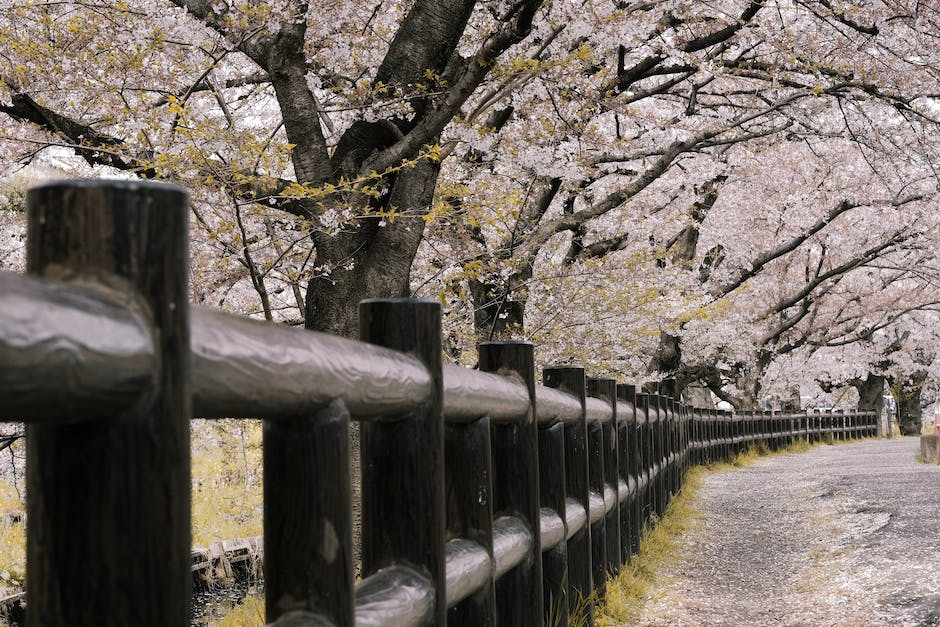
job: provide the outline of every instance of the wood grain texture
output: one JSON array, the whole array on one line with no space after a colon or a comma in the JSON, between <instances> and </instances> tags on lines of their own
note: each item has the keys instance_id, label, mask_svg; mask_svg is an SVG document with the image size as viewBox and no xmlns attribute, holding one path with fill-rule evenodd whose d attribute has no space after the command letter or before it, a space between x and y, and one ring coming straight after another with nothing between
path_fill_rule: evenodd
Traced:
<instances>
[{"instance_id":1,"label":"wood grain texture","mask_svg":"<svg viewBox=\"0 0 940 627\"><path fill-rule=\"evenodd\" d=\"M30 595L27 622L30 626L188 626L191 591L190 558L190 405L189 382L190 351L188 292L188 194L175 186L148 183L109 181L49 182L27 193L28 216L27 269L34 276L104 283L113 288L122 286L145 314L153 329L159 364L151 391L131 409L122 413L102 413L93 420L62 426L34 424L27 426L27 587Z\"/></svg>"},{"instance_id":2,"label":"wood grain texture","mask_svg":"<svg viewBox=\"0 0 940 627\"><path fill-rule=\"evenodd\" d=\"M492 567L493 541L492 466L490 444L490 418L484 417L470 423L446 424L444 432L445 448L445 495L447 514L447 535L451 543L472 541L487 557L487 576L467 594L461 594L461 602L447 610L448 625L472 627L496 624L494 573ZM447 569L448 581L451 582L451 569L461 563L460 559L452 562L449 552ZM471 578L475 570L465 573ZM454 587L448 582L448 590Z\"/></svg>"},{"instance_id":3,"label":"wood grain texture","mask_svg":"<svg viewBox=\"0 0 940 627\"><path fill-rule=\"evenodd\" d=\"M532 538L518 565L496 581L496 607L498 624L509 624L521 627L542 625L542 557L539 545L539 532L540 518L538 436L535 409L536 401L534 361L534 346L529 342L508 341L504 342L484 342L478 346L480 369L485 372L496 373L516 379L525 387L530 402L513 421L491 425L491 439L494 509L494 516L514 516L526 527Z\"/></svg>"},{"instance_id":4,"label":"wood grain texture","mask_svg":"<svg viewBox=\"0 0 940 627\"><path fill-rule=\"evenodd\" d=\"M432 393L427 401L402 414L382 420L363 423L361 434L362 496L362 565L364 575L369 576L384 568L407 563L432 583L434 596L433 610L427 624L444 625L446 618L445 517L444 484L443 391L441 363L441 310L438 302L413 299L376 299L363 301L360 306L360 337L364 340L413 355L421 361L431 375Z\"/></svg>"},{"instance_id":5,"label":"wood grain texture","mask_svg":"<svg viewBox=\"0 0 940 627\"><path fill-rule=\"evenodd\" d=\"M586 383L584 368L575 366L556 366L543 368L543 384L547 387L553 387L576 398L582 408L580 420L564 424L564 438L566 487L567 496L576 500L586 512L590 512L587 425L585 417ZM586 602L588 617L593 616L593 604L590 600L594 588L591 553L591 526L587 524L572 535L570 531L567 546L568 588L568 613L575 611L580 601Z\"/></svg>"},{"instance_id":6,"label":"wood grain texture","mask_svg":"<svg viewBox=\"0 0 940 627\"><path fill-rule=\"evenodd\" d=\"M354 618L351 496L348 441L349 414L343 403L338 400L310 416L288 421L263 421L265 577L266 620L272 621L291 611L318 611L338 627L352 627Z\"/></svg>"},{"instance_id":7,"label":"wood grain texture","mask_svg":"<svg viewBox=\"0 0 940 627\"><path fill-rule=\"evenodd\" d=\"M9 272L0 272L0 380L0 419L28 422L63 423L123 412L137 402L154 384L157 362L147 321L124 291L103 286L80 286L58 281L47 281Z\"/></svg>"},{"instance_id":8,"label":"wood grain texture","mask_svg":"<svg viewBox=\"0 0 940 627\"><path fill-rule=\"evenodd\" d=\"M194 410L197 417L238 417L292 420L299 416L312 414L336 399L341 399L353 417L364 418L392 415L427 402L431 394L432 380L425 366L413 356L396 351L343 338L196 308L193 317L193 376Z\"/></svg>"}]
</instances>

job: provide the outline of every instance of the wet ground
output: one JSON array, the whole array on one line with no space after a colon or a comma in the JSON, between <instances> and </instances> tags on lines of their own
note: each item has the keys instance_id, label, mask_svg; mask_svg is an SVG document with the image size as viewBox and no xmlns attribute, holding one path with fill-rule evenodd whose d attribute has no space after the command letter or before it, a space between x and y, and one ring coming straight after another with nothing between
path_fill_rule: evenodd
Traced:
<instances>
[{"instance_id":1,"label":"wet ground","mask_svg":"<svg viewBox=\"0 0 940 627\"><path fill-rule=\"evenodd\" d=\"M661 583L645 611L644 625L723 625L734 626L781 625L881 625L940 626L940 467L917 463L919 438L897 438L819 447L803 453L763 458L750 467L709 474L694 504L704 515L703 523L681 543L684 558L661 575Z\"/></svg>"}]
</instances>

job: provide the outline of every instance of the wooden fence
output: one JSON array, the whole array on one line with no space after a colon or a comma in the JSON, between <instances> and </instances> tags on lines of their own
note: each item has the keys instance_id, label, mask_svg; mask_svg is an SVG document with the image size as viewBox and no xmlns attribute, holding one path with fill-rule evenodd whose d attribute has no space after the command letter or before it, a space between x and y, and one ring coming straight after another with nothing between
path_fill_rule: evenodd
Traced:
<instances>
[{"instance_id":1,"label":"wooden fence","mask_svg":"<svg viewBox=\"0 0 940 627\"><path fill-rule=\"evenodd\" d=\"M521 342L486 342L479 347L479 371L442 364L440 305L411 299L371 300L360 304L361 343L188 306L187 193L178 187L142 182L73 181L48 183L28 191L28 275L0 274L0 418L27 423L27 621L29 625L189 625L191 596L189 418L264 418L264 565L267 620L276 625L529 625L565 624L578 599L590 599L637 549L643 524L663 513L689 465L721 459L760 441L774 449L796 439L855 438L875 435L874 415L737 413L694 409L608 378L587 378L581 366L547 367L537 385L532 344ZM351 496L347 434L350 419L361 424L362 486L362 580L354 585L351 543Z\"/></svg>"}]
</instances>

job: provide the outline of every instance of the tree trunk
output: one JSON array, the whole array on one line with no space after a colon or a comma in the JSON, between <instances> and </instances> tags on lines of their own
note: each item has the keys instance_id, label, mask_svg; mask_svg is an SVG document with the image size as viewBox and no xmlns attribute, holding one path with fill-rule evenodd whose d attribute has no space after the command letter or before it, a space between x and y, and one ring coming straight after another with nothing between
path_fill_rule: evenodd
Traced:
<instances>
[{"instance_id":1,"label":"tree trunk","mask_svg":"<svg viewBox=\"0 0 940 627\"><path fill-rule=\"evenodd\" d=\"M308 284L304 326L308 329L353 338L358 338L358 304L363 298L406 297L410 295L410 273L413 260L423 235L425 223L420 217L400 218L381 227L377 218L366 218L355 232L343 234L337 237L315 237L318 264L334 268L328 277L313 277ZM413 169L399 174L394 180L387 204L409 215L430 205L439 170L438 164L422 162ZM359 565L361 552L361 472L359 422L352 421L349 428L353 516L353 543L354 563Z\"/></svg>"},{"instance_id":2,"label":"tree trunk","mask_svg":"<svg viewBox=\"0 0 940 627\"><path fill-rule=\"evenodd\" d=\"M864 380L858 379L853 380L851 384L857 391L859 395L858 411L863 412L874 412L878 415L878 419L877 423L879 436L884 436L886 427L882 420L884 407L884 393L885 377L881 375L877 375L869 373ZM890 426L890 421L886 423Z\"/></svg>"},{"instance_id":3,"label":"tree trunk","mask_svg":"<svg viewBox=\"0 0 940 627\"><path fill-rule=\"evenodd\" d=\"M378 217L360 220L358 230L333 236L315 236L317 264L332 268L330 275L313 277L308 283L305 324L308 329L354 338L358 336L358 302L367 298L410 296L410 273L414 257L423 236L425 222L420 218L408 216L380 226ZM394 180L385 206L410 215L425 209L430 205L439 172L438 163L422 162L412 169L399 174Z\"/></svg>"},{"instance_id":4,"label":"tree trunk","mask_svg":"<svg viewBox=\"0 0 940 627\"><path fill-rule=\"evenodd\" d=\"M648 373L658 373L667 377L675 377L681 365L681 356L680 337L664 332L660 332L659 344L648 366ZM682 391L690 381L683 379L677 382L677 392L681 393Z\"/></svg>"},{"instance_id":5,"label":"tree trunk","mask_svg":"<svg viewBox=\"0 0 940 627\"><path fill-rule=\"evenodd\" d=\"M899 415L899 427L902 435L920 435L922 428L922 410L921 401L923 386L926 380L927 371L917 371L904 380L891 380L891 386L895 393L898 405Z\"/></svg>"},{"instance_id":6,"label":"tree trunk","mask_svg":"<svg viewBox=\"0 0 940 627\"><path fill-rule=\"evenodd\" d=\"M772 362L774 356L770 351L763 349L758 349L755 356L754 365L742 364L741 369L736 381L740 394L740 404L735 406L735 410L765 409L761 398L763 385L763 376Z\"/></svg>"},{"instance_id":7,"label":"tree trunk","mask_svg":"<svg viewBox=\"0 0 940 627\"><path fill-rule=\"evenodd\" d=\"M884 393L885 377L880 375L876 375L869 373L865 380L856 380L850 383L857 390L859 397L858 410L861 412L880 412L884 404Z\"/></svg>"},{"instance_id":8,"label":"tree trunk","mask_svg":"<svg viewBox=\"0 0 940 627\"><path fill-rule=\"evenodd\" d=\"M522 271L514 273L501 282L490 280L471 279L469 283L474 309L474 324L477 338L481 341L520 339L524 337L524 317L528 293L526 286L532 275L532 267L527 265Z\"/></svg>"}]
</instances>

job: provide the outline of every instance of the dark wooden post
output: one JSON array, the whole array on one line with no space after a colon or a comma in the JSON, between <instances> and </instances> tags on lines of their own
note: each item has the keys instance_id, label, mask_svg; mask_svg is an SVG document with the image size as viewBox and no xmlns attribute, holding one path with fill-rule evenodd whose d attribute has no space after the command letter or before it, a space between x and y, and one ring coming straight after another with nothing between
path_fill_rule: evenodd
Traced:
<instances>
[{"instance_id":1,"label":"dark wooden post","mask_svg":"<svg viewBox=\"0 0 940 627\"><path fill-rule=\"evenodd\" d=\"M601 425L601 434L600 443L602 450L602 467L600 471L600 494L606 498L606 493L613 491L615 506L606 512L603 522L604 526L604 543L599 549L600 540L592 535L594 577L595 588L603 592L608 575L616 572L619 566L621 532L620 527L618 483L617 411L618 407L617 403L616 380L611 378L589 378L587 384L587 391L590 396L604 400L611 406L612 416L610 421ZM592 487L596 485L595 471L591 467L592 479ZM596 563L599 558L601 563Z\"/></svg>"},{"instance_id":2,"label":"dark wooden post","mask_svg":"<svg viewBox=\"0 0 940 627\"><path fill-rule=\"evenodd\" d=\"M662 493L662 514L663 516L670 500L674 462L674 454L672 438L673 418L671 411L671 398L665 396L665 392L661 392L659 398L662 447L662 466L663 470Z\"/></svg>"},{"instance_id":3,"label":"dark wooden post","mask_svg":"<svg viewBox=\"0 0 940 627\"><path fill-rule=\"evenodd\" d=\"M670 475L670 486L669 488L671 496L675 496L678 492L680 486L682 473L681 472L682 456L681 441L681 418L678 401L671 396L667 401L668 405L668 412L670 428L670 439L671 455L673 460Z\"/></svg>"},{"instance_id":4,"label":"dark wooden post","mask_svg":"<svg viewBox=\"0 0 940 627\"><path fill-rule=\"evenodd\" d=\"M767 446L772 450L777 450L778 435L779 435L774 415L770 412L766 410L759 410L757 413L767 425L768 439Z\"/></svg>"},{"instance_id":5,"label":"dark wooden post","mask_svg":"<svg viewBox=\"0 0 940 627\"><path fill-rule=\"evenodd\" d=\"M479 346L479 370L517 376L527 388L530 400L529 410L514 423L491 425L492 473L495 513L518 516L529 528L533 536L533 545L526 557L517 567L502 576L496 583L497 620L499 624L524 626L541 626L543 617L542 580L542 568L540 544L540 519L538 437L535 414L535 378L533 344L526 342L486 342Z\"/></svg>"},{"instance_id":6,"label":"dark wooden post","mask_svg":"<svg viewBox=\"0 0 940 627\"><path fill-rule=\"evenodd\" d=\"M779 416L780 415L772 410L764 410L770 417L774 431L774 450L778 450L783 447L782 428Z\"/></svg>"},{"instance_id":7,"label":"dark wooden post","mask_svg":"<svg viewBox=\"0 0 940 627\"><path fill-rule=\"evenodd\" d=\"M751 411L743 411L738 413L738 420L741 422L738 430L742 437L740 446L742 450L746 450L753 438L750 434L756 419L755 417L759 413Z\"/></svg>"},{"instance_id":8,"label":"dark wooden post","mask_svg":"<svg viewBox=\"0 0 940 627\"><path fill-rule=\"evenodd\" d=\"M694 464L692 447L693 411L693 407L689 405L680 402L680 407L682 412L683 428L682 432L683 436L683 457L684 461L683 472L683 481L688 471Z\"/></svg>"},{"instance_id":9,"label":"dark wooden post","mask_svg":"<svg viewBox=\"0 0 940 627\"><path fill-rule=\"evenodd\" d=\"M691 455L692 453L691 465L699 465L703 463L703 416L702 409L693 405L690 408L690 415L689 438L692 448Z\"/></svg>"},{"instance_id":10,"label":"dark wooden post","mask_svg":"<svg viewBox=\"0 0 940 627\"><path fill-rule=\"evenodd\" d=\"M737 414L737 412L729 411L725 411L723 416L724 432L724 458L728 461L734 453L734 446L732 442L734 438L734 418Z\"/></svg>"},{"instance_id":11,"label":"dark wooden post","mask_svg":"<svg viewBox=\"0 0 940 627\"><path fill-rule=\"evenodd\" d=\"M620 527L620 509L622 505L620 498L619 487L622 476L619 469L618 415L619 407L617 401L617 379L609 378L594 392L600 397L609 399L612 409L612 418L610 422L604 425L604 437L605 449L604 453L606 490L612 490L615 501L615 507L607 512L607 571L613 574L619 571L621 550L620 546L623 541L624 530Z\"/></svg>"},{"instance_id":12,"label":"dark wooden post","mask_svg":"<svg viewBox=\"0 0 940 627\"><path fill-rule=\"evenodd\" d=\"M263 421L264 545L266 618L271 624L283 614L295 610L318 611L339 627L351 627L354 623L351 500L348 441L349 416L344 405L338 401L309 417L285 421Z\"/></svg>"},{"instance_id":13,"label":"dark wooden post","mask_svg":"<svg viewBox=\"0 0 940 627\"><path fill-rule=\"evenodd\" d=\"M639 542L642 525L642 512L640 504L639 484L640 480L640 467L639 444L636 408L636 390L633 385L617 384L618 402L618 422L620 426L618 445L619 453L618 463L622 477L627 481L629 492L627 503L621 505L620 519L621 523L621 562L625 564L639 549Z\"/></svg>"},{"instance_id":14,"label":"dark wooden post","mask_svg":"<svg viewBox=\"0 0 940 627\"><path fill-rule=\"evenodd\" d=\"M755 444L767 445L767 433L768 431L766 422L763 415L755 411L744 411L743 414L751 424L752 440Z\"/></svg>"},{"instance_id":15,"label":"dark wooden post","mask_svg":"<svg viewBox=\"0 0 940 627\"><path fill-rule=\"evenodd\" d=\"M492 468L489 418L485 417L469 423L445 423L445 499L447 510L447 536L451 538L465 538L476 541L492 555L492 523L493 519L491 474ZM448 610L447 623L450 627L484 627L496 624L495 603L496 595L493 577L481 589Z\"/></svg>"},{"instance_id":16,"label":"dark wooden post","mask_svg":"<svg viewBox=\"0 0 940 627\"><path fill-rule=\"evenodd\" d=\"M711 465L715 460L715 423L716 409L704 409L705 431L706 448L705 446L706 456L705 462Z\"/></svg>"},{"instance_id":17,"label":"dark wooden post","mask_svg":"<svg viewBox=\"0 0 940 627\"><path fill-rule=\"evenodd\" d=\"M674 478L673 493L676 494L680 490L685 470L685 464L686 460L685 455L686 451L685 446L685 419L684 408L678 399L673 399L672 406L672 411L674 418L676 461Z\"/></svg>"},{"instance_id":18,"label":"dark wooden post","mask_svg":"<svg viewBox=\"0 0 940 627\"><path fill-rule=\"evenodd\" d=\"M32 188L27 194L28 216L27 267L30 274L46 278L78 279L122 292L154 329L154 347L159 363L150 393L133 409L121 415L84 416L70 425L27 424L27 624L31 626L184 626L190 623L191 576L190 567L190 434L191 402L189 390L188 193L176 186L128 181L57 181Z\"/></svg>"},{"instance_id":19,"label":"dark wooden post","mask_svg":"<svg viewBox=\"0 0 940 627\"><path fill-rule=\"evenodd\" d=\"M549 424L540 424L538 431L539 455L539 481L541 505L555 510L561 519L565 521L566 491L565 429L563 421L557 420ZM542 552L543 585L543 614L546 618L545 624L551 627L568 624L568 573L567 542L563 538L556 546Z\"/></svg>"},{"instance_id":20,"label":"dark wooden post","mask_svg":"<svg viewBox=\"0 0 940 627\"><path fill-rule=\"evenodd\" d=\"M652 497L652 483L653 455L651 445L652 439L650 434L651 428L649 417L649 394L638 392L635 395L635 407L638 424L638 435L637 442L639 479L641 486L639 494L640 523L638 533L642 536L643 529L653 510Z\"/></svg>"},{"instance_id":21,"label":"dark wooden post","mask_svg":"<svg viewBox=\"0 0 940 627\"><path fill-rule=\"evenodd\" d=\"M580 422L565 424L565 451L566 493L584 507L587 521L583 528L567 539L567 551L568 577L569 582L568 599L569 612L576 610L580 604L587 613L589 624L593 624L593 605L592 599L593 585L591 551L588 450L587 445L587 431L584 408L585 404L586 388L584 368L571 366L548 367L543 370L543 381L545 386L559 389L573 396L580 401L582 409Z\"/></svg>"},{"instance_id":22,"label":"dark wooden post","mask_svg":"<svg viewBox=\"0 0 940 627\"><path fill-rule=\"evenodd\" d=\"M424 363L431 375L433 390L430 400L396 419L363 421L361 432L362 498L362 558L363 576L367 577L382 568L404 561L417 568L432 581L435 588L435 606L429 625L444 625L446 618L445 562L444 541L445 523L443 445L441 343L441 312L439 303L428 300L406 299L377 299L360 302L360 336L363 340L414 355Z\"/></svg>"},{"instance_id":23,"label":"dark wooden post","mask_svg":"<svg viewBox=\"0 0 940 627\"><path fill-rule=\"evenodd\" d=\"M711 439L710 454L710 462L716 462L722 458L720 443L722 437L721 426L721 411L716 409L709 409L709 415Z\"/></svg>"},{"instance_id":24,"label":"dark wooden post","mask_svg":"<svg viewBox=\"0 0 940 627\"><path fill-rule=\"evenodd\" d=\"M589 485L592 500L599 498L603 501L604 491L604 462L603 427L600 422L593 421L586 424L587 429ZM606 581L606 518L602 515L597 521L593 521L593 512L589 510L588 521L590 525L592 577L594 590L599 591Z\"/></svg>"},{"instance_id":25,"label":"dark wooden post","mask_svg":"<svg viewBox=\"0 0 940 627\"><path fill-rule=\"evenodd\" d=\"M717 446L717 459L720 461L727 461L728 451L727 446L728 416L726 410L716 410L716 432L718 445Z\"/></svg>"},{"instance_id":26,"label":"dark wooden post","mask_svg":"<svg viewBox=\"0 0 940 627\"><path fill-rule=\"evenodd\" d=\"M670 450L669 433L668 398L661 393L656 396L658 407L658 421L657 426L660 467L660 471L658 479L658 514L661 519L665 513L669 499Z\"/></svg>"},{"instance_id":27,"label":"dark wooden post","mask_svg":"<svg viewBox=\"0 0 940 627\"><path fill-rule=\"evenodd\" d=\"M668 426L668 419L666 414L667 398L658 393L653 398L656 405L655 439L656 455L659 467L656 482L656 512L660 519L664 515L668 502L668 484L669 456L667 430Z\"/></svg>"},{"instance_id":28,"label":"dark wooden post","mask_svg":"<svg viewBox=\"0 0 940 627\"><path fill-rule=\"evenodd\" d=\"M721 410L711 409L710 416L712 437L711 456L711 462L720 461L723 457L723 451L721 447L723 436L722 428L723 424L722 420L723 416Z\"/></svg>"},{"instance_id":29,"label":"dark wooden post","mask_svg":"<svg viewBox=\"0 0 940 627\"><path fill-rule=\"evenodd\" d=\"M659 514L659 505L658 486L661 476L660 454L658 433L659 429L658 404L658 395L647 392L644 400L647 418L649 460L648 464L649 472L649 482L647 496L650 516Z\"/></svg>"}]
</instances>

